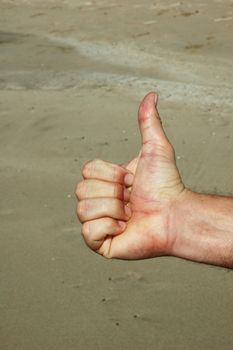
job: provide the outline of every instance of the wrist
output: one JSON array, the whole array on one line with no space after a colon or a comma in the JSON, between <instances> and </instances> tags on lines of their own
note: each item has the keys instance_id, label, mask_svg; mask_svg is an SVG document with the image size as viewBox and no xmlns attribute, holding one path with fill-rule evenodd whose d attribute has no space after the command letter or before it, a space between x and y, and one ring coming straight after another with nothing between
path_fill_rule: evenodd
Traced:
<instances>
[{"instance_id":1,"label":"wrist","mask_svg":"<svg viewBox=\"0 0 233 350\"><path fill-rule=\"evenodd\" d=\"M171 255L194 261L229 267L233 268L233 198L220 196L208 195L197 193L188 190L172 204L170 215L170 235L173 235L173 243L171 247Z\"/></svg>"},{"instance_id":2,"label":"wrist","mask_svg":"<svg viewBox=\"0 0 233 350\"><path fill-rule=\"evenodd\" d=\"M195 234L194 224L191 219L193 207L194 202L198 200L198 193L193 192L190 190L185 188L179 196L174 200L170 204L167 217L167 227L168 237L170 237L170 255L183 258L192 259L193 255L193 250L195 249L195 245L193 241L196 239Z\"/></svg>"}]
</instances>

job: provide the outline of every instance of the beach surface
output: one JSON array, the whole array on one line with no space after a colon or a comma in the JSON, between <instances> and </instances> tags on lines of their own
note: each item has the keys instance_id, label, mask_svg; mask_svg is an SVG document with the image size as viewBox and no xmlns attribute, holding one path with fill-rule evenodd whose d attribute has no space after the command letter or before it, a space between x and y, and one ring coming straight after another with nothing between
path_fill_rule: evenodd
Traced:
<instances>
[{"instance_id":1,"label":"beach surface","mask_svg":"<svg viewBox=\"0 0 233 350\"><path fill-rule=\"evenodd\" d=\"M185 184L195 191L233 196L233 41L233 2L229 0L163 1L100 0L96 1L41 1L1 0L0 5L0 272L0 346L1 350L194 350L233 350L233 270L205 265L169 257L134 262L104 259L90 251L83 242L80 225L75 214L76 201L74 194L76 183L81 180L81 169L84 162L94 158L120 163L135 156L140 146L140 137L137 124L137 111L140 101L148 91L159 92L159 108L165 130L176 150L177 163Z\"/></svg>"}]
</instances>

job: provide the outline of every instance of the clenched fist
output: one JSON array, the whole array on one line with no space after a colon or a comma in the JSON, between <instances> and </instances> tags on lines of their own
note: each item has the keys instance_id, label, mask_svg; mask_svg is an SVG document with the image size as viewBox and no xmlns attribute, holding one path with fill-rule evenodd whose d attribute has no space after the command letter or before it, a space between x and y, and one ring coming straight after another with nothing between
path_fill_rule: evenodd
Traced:
<instances>
[{"instance_id":1,"label":"clenched fist","mask_svg":"<svg viewBox=\"0 0 233 350\"><path fill-rule=\"evenodd\" d=\"M173 218L174 207L181 197L185 195L186 190L181 180L175 161L174 150L163 130L160 118L157 109L157 95L153 92L148 94L140 104L138 115L138 119L142 140L142 144L140 152L136 158L122 165L112 164L98 159L86 163L83 169L84 180L77 185L76 194L78 199L77 212L79 218L83 225L82 230L84 240L91 249L108 258L139 259L171 254L176 235L171 226Z\"/></svg>"}]
</instances>

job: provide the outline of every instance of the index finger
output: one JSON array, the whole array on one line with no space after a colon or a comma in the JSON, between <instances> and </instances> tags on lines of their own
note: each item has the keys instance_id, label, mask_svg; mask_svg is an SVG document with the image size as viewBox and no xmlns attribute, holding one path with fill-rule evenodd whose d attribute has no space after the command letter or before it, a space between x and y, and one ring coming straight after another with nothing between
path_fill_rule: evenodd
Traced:
<instances>
[{"instance_id":1,"label":"index finger","mask_svg":"<svg viewBox=\"0 0 233 350\"><path fill-rule=\"evenodd\" d=\"M116 182L121 184L124 185L124 179L125 175L129 173L129 171L118 165L98 159L97 159L90 161L85 164L82 171L82 174L85 179L95 179L102 180L110 182Z\"/></svg>"}]
</instances>

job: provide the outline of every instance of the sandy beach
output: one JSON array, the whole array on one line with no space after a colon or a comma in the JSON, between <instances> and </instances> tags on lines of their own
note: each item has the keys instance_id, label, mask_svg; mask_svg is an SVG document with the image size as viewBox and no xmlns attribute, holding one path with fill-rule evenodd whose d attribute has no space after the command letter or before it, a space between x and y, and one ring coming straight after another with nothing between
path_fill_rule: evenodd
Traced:
<instances>
[{"instance_id":1,"label":"sandy beach","mask_svg":"<svg viewBox=\"0 0 233 350\"><path fill-rule=\"evenodd\" d=\"M159 109L166 132L175 147L178 166L185 184L195 191L233 195L233 164L232 160L233 140L233 2L229 0L165 1L143 1L121 0L77 1L1 0L0 5L0 275L0 350L233 350L233 270L194 263L170 257L139 261L106 260L88 250L81 236L81 227L76 218L74 189L81 176L83 162L98 157L118 164L136 155L140 146L140 138L137 123L137 111L140 101L147 92L153 90L159 93Z\"/></svg>"}]
</instances>

